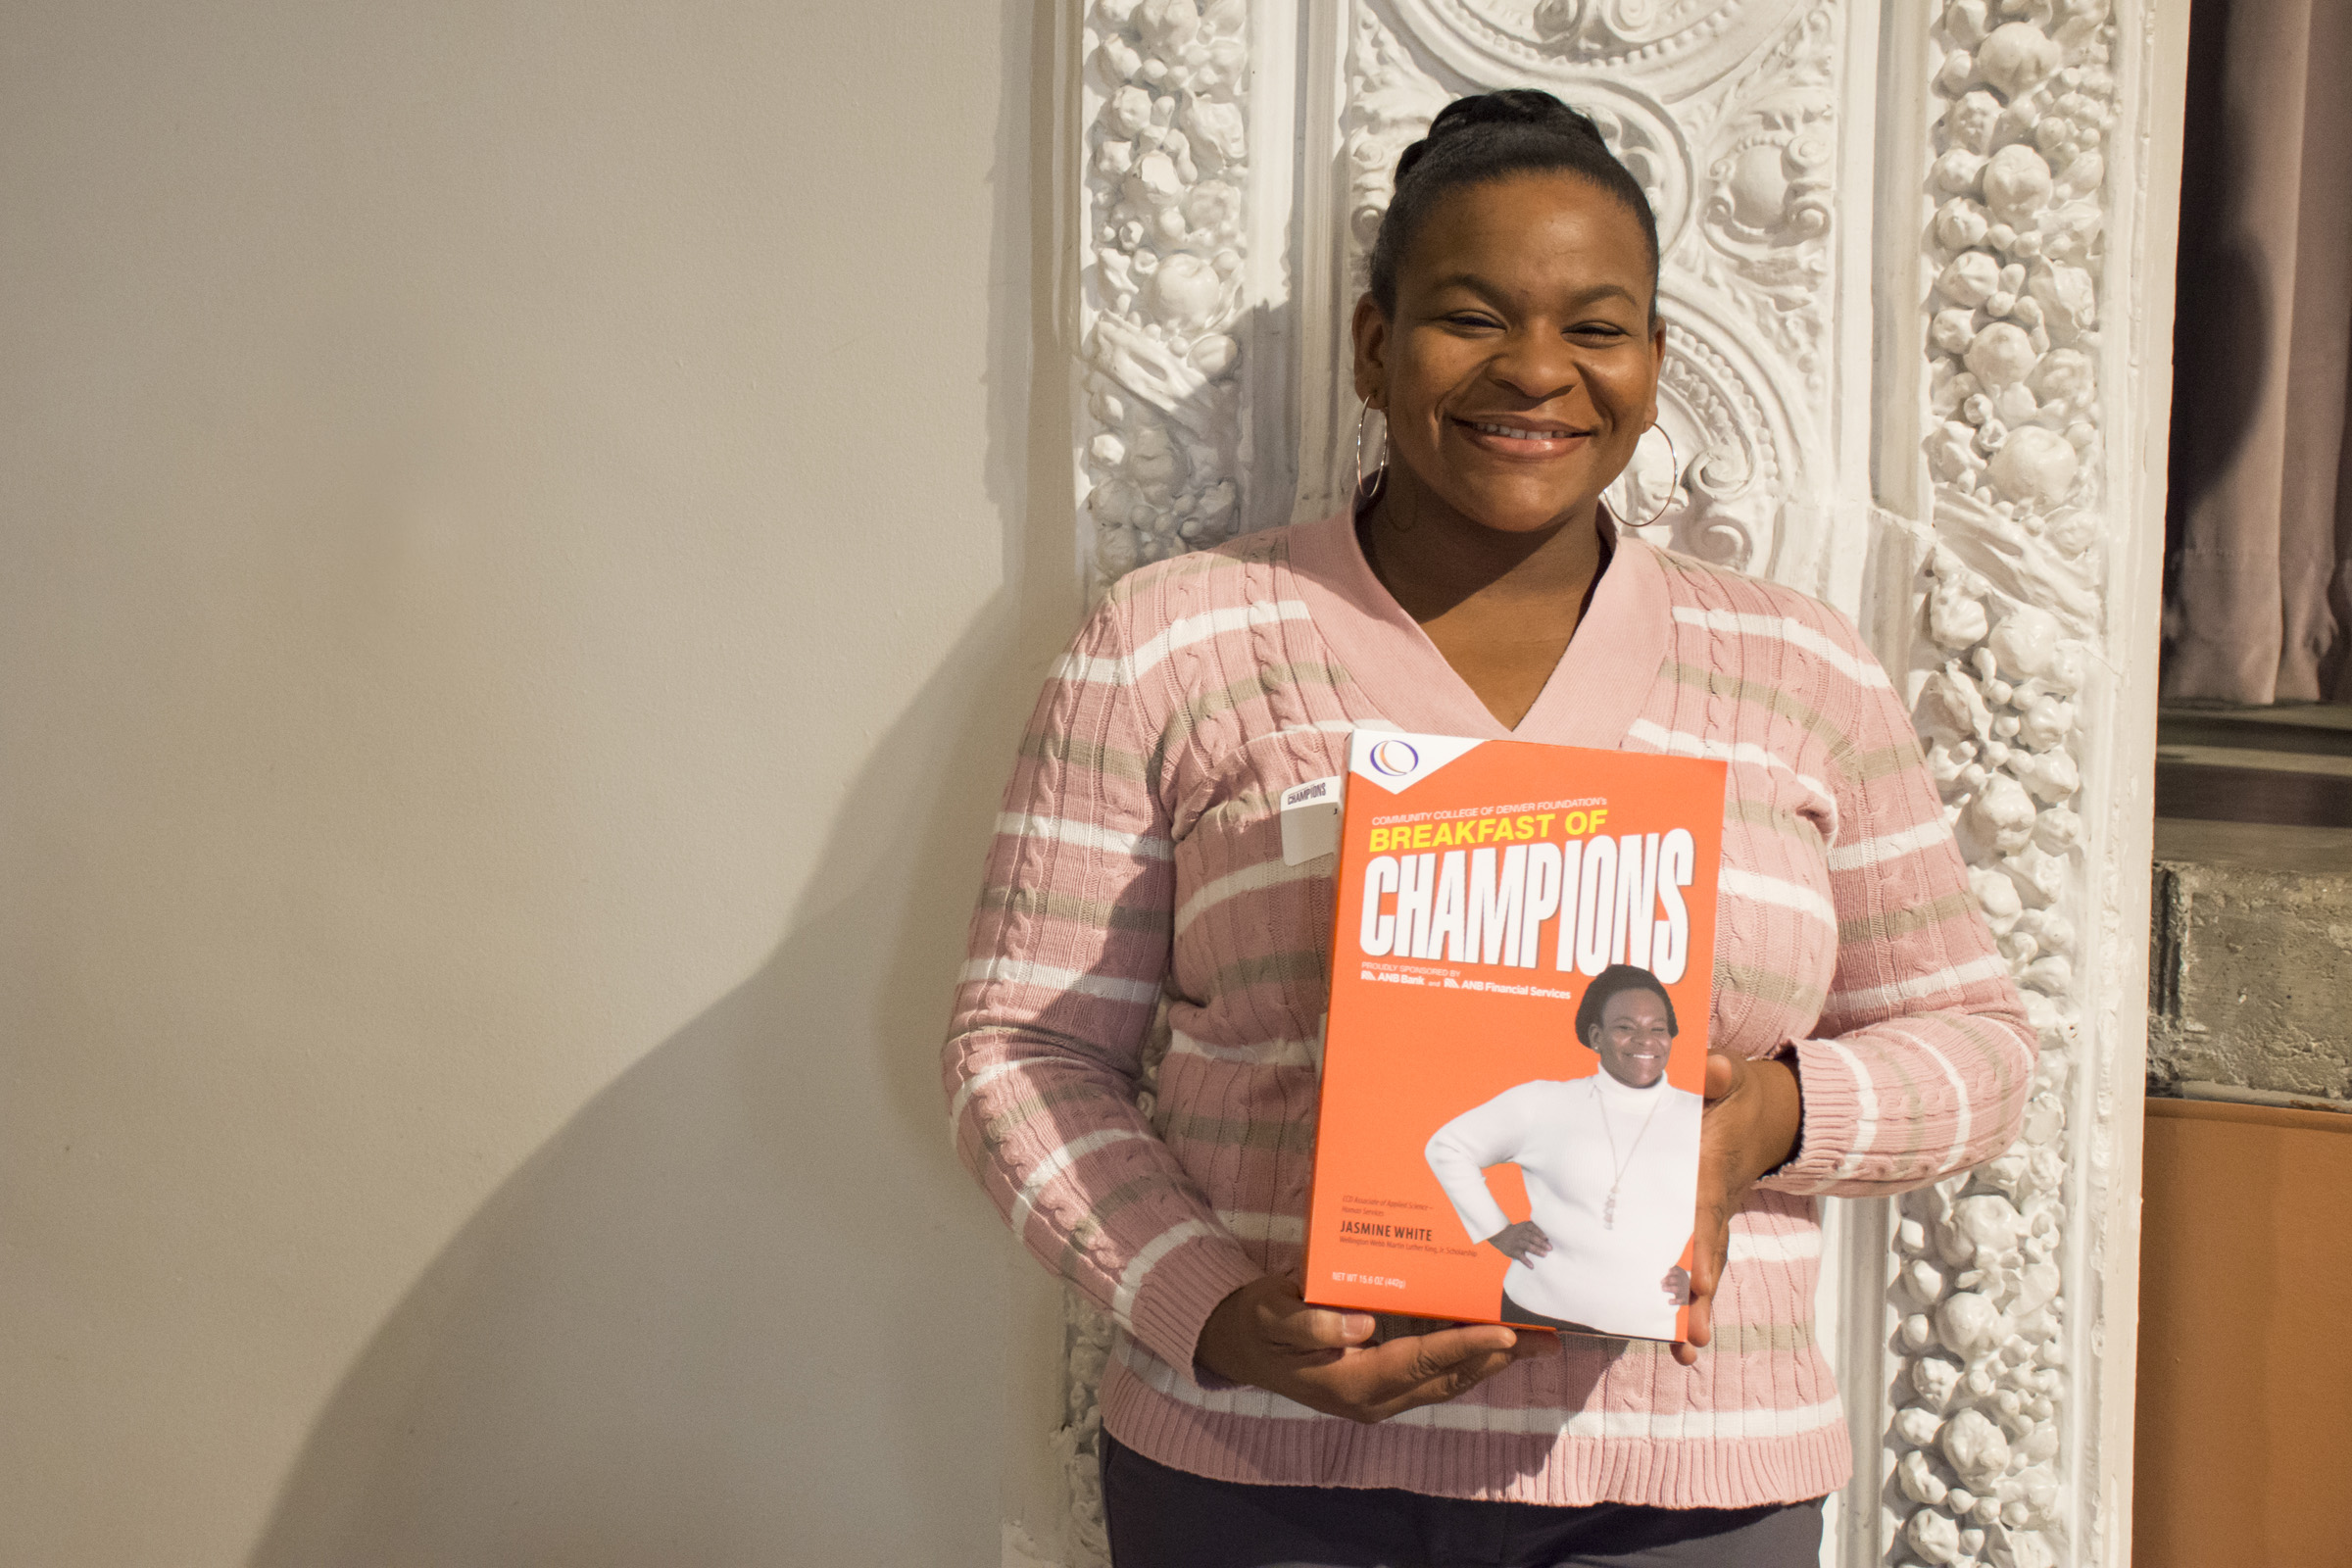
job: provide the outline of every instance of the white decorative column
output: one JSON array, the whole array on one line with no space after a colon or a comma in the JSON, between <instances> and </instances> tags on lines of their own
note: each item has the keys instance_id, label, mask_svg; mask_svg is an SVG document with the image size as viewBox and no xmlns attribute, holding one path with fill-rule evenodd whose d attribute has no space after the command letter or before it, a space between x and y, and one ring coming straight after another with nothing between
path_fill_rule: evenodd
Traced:
<instances>
[{"instance_id":1,"label":"white decorative column","mask_svg":"<svg viewBox=\"0 0 2352 1568\"><path fill-rule=\"evenodd\" d=\"M1289 219L1295 104L1281 74L1291 61L1295 16L1242 0L1094 0L1084 9L1079 64L1078 221L1080 308L1078 483L1082 518L1081 561L1097 584L1165 556L1206 546L1287 514L1292 469L1282 330L1297 315L1289 303L1282 233ZM1251 158L1260 140L1281 150L1273 161Z\"/></svg>"},{"instance_id":2,"label":"white decorative column","mask_svg":"<svg viewBox=\"0 0 2352 1568\"><path fill-rule=\"evenodd\" d=\"M1542 85L1591 114L1648 193L1659 223L1667 344L1659 423L1613 499L1658 542L1800 587L1852 613L1907 688L1979 896L2039 1028L2042 1059L2020 1145L1980 1171L1890 1202L1829 1202L1821 1331L1848 1398L1858 1477L1834 1507L1825 1562L2025 1567L2126 1562L2155 664L2185 0L1077 0L1079 318L1078 550L1098 584L1149 560L1338 508L1352 476L1355 418L1346 329L1398 154L1450 97L1508 85ZM1090 1459L1104 1325L1077 1307L1070 1328L1073 1563L1100 1547Z\"/></svg>"},{"instance_id":3,"label":"white decorative column","mask_svg":"<svg viewBox=\"0 0 2352 1568\"><path fill-rule=\"evenodd\" d=\"M2014 1149L1976 1172L1901 1199L1888 1258L1848 1250L1849 1310L1869 1301L1872 1262L1892 1266L1886 1312L1897 1325L1878 1363L1850 1339L1845 1384L1887 1389L1892 1474L1875 1542L1853 1508L1843 1559L2032 1567L2128 1561L2156 643L2185 8L2093 0L1923 0L1886 7L1882 265L1894 287L1918 300L1919 380L1883 362L1881 388L1917 412L1920 445L1883 444L1876 495L1920 544L1906 661L1917 719L1984 912L2026 997L2042 1048L2025 1131ZM1906 203L1895 180L1903 157L1918 181ZM1900 298L1882 302L1882 321L1901 321Z\"/></svg>"},{"instance_id":4,"label":"white decorative column","mask_svg":"<svg viewBox=\"0 0 2352 1568\"><path fill-rule=\"evenodd\" d=\"M1915 462L1888 441L1876 493L1902 517L1928 518L1907 661L1917 718L1979 897L2041 1036L2041 1062L2019 1145L1973 1175L1906 1195L1893 1221L1893 1336L1881 1368L1891 1414L1884 1557L1922 1563L1997 1563L2004 1568L2127 1561L2150 827L2157 568L2164 531L2164 434L2185 16L2162 29L2149 7L2099 0L1953 0L1887 8L1886 99L1890 150L1903 147L1920 178L1908 206L1882 177L1887 231L1913 229L1881 253L1888 277L1917 291L1925 376L1904 391L1924 436Z\"/></svg>"}]
</instances>

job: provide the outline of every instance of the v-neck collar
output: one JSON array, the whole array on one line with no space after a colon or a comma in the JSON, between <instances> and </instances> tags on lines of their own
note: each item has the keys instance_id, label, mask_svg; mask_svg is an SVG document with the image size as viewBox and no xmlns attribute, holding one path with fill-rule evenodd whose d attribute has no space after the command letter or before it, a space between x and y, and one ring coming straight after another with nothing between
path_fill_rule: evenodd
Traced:
<instances>
[{"instance_id":1,"label":"v-neck collar","mask_svg":"<svg viewBox=\"0 0 2352 1568\"><path fill-rule=\"evenodd\" d=\"M1291 565L1317 630L1383 714L1405 730L1479 739L1511 739L1618 750L1646 702L1668 651L1671 601L1662 567L1652 548L1614 529L1615 550L1571 639L1535 703L1515 729L1504 727L1378 579L1361 551L1350 514L1345 513L1292 529Z\"/></svg>"}]
</instances>

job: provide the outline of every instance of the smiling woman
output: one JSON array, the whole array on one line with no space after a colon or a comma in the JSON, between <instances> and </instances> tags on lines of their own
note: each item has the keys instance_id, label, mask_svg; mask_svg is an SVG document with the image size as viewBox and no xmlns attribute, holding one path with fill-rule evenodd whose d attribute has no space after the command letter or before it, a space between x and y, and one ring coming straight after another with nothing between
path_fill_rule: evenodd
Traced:
<instances>
[{"instance_id":1,"label":"smiling woman","mask_svg":"<svg viewBox=\"0 0 2352 1568\"><path fill-rule=\"evenodd\" d=\"M1102 1387L1105 1510L1117 1568L1485 1562L1793 1565L1817 1558L1821 1498L1852 1470L1842 1413L1810 1318L1821 1247L1813 1194L1883 1194L1943 1178L2008 1147L2032 1079L2034 1037L1969 887L1902 704L1849 623L1813 600L1623 537L1600 499L1654 417L1661 352L1655 229L1640 191L1586 119L1544 94L1517 90L1453 103L1406 154L1353 328L1356 390L1388 419L1388 456L1344 514L1144 567L1116 584L1049 681L1021 747L982 894L944 1068L959 1151L1033 1252L1109 1311L1119 1329ZM1307 1306L1298 1283L1333 912L1333 858L1287 855L1279 815L1285 793L1336 773L1355 727L1713 757L1728 763L1705 1111L1658 1092L1659 1036L1678 1024L1638 976L1595 976L1579 1026L1605 1065L1570 1107L1591 1133L1577 1146L1538 1111L1564 1086L1540 1084L1432 1154L1537 1299L1502 1315L1570 1326L1581 1295L1576 1248L1607 1241L1650 1119L1698 1122L1694 1262L1687 1279L1638 1281L1652 1298L1689 1289L1689 1343L1665 1347L1481 1323L1380 1338L1371 1317ZM1595 1163L1601 1196L1535 1235L1484 1223L1482 1161L1522 1145L1562 1173ZM1167 1050L1149 1113L1137 1099L1161 1022ZM1455 1043L1428 1043L1433 1075Z\"/></svg>"},{"instance_id":2,"label":"smiling woman","mask_svg":"<svg viewBox=\"0 0 2352 1568\"><path fill-rule=\"evenodd\" d=\"M1522 89L1452 103L1399 164L1398 194L1374 252L1371 287L1354 311L1355 387L1368 408L1384 414L1389 447L1363 540L1372 568L1501 723L1516 727L1532 706L1572 636L1601 564L1600 493L1629 464L1642 433L1654 423L1665 328L1656 318L1657 241L1647 203L1588 120L1542 93Z\"/></svg>"}]
</instances>

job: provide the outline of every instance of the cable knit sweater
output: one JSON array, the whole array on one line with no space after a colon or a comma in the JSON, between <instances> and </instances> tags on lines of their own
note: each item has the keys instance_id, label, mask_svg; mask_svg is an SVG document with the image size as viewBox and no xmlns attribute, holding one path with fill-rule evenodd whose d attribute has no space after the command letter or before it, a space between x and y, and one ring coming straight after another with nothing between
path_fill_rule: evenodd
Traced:
<instances>
[{"instance_id":1,"label":"cable knit sweater","mask_svg":"<svg viewBox=\"0 0 2352 1568\"><path fill-rule=\"evenodd\" d=\"M1119 1329L1102 1392L1104 1424L1125 1445L1166 1465L1239 1482L1376 1487L1547 1503L1734 1507L1818 1496L1843 1484L1853 1461L1832 1375L1814 1340L1812 1306L1820 1255L1815 1194L1888 1194L1994 1156L2015 1138L2034 1065L2034 1037L1967 881L1899 698L1846 620L1802 594L1621 541L1558 667L1516 731L1502 728L1371 573L1346 515L1151 565L1118 583L1052 673L1024 739L994 840L943 1064L956 1148L1030 1250L1112 1314ZM1344 771L1347 732L1361 726L1722 758L1729 765L1711 1037L1715 1048L1758 1056L1793 1047L1804 1101L1799 1154L1752 1193L1734 1222L1712 1346L1687 1370L1656 1345L1564 1338L1562 1353L1519 1363L1460 1398L1364 1427L1213 1376L1194 1363L1200 1326L1223 1297L1264 1272L1298 1267L1308 1185L1334 895L1332 858L1285 864L1277 811L1285 788ZM1167 1049L1149 1111L1137 1097L1162 1002Z\"/></svg>"}]
</instances>

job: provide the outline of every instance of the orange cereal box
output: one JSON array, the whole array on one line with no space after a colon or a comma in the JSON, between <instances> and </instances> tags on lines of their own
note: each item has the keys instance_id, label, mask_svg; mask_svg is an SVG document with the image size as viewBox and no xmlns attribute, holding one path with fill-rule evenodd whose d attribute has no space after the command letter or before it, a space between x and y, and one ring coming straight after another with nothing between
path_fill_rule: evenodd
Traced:
<instances>
[{"instance_id":1,"label":"orange cereal box","mask_svg":"<svg viewBox=\"0 0 2352 1568\"><path fill-rule=\"evenodd\" d=\"M1726 768L1720 760L1357 729L1344 778L1330 999L1303 1270L1306 1300L1346 1308L1657 1340L1686 1333Z\"/></svg>"}]
</instances>

